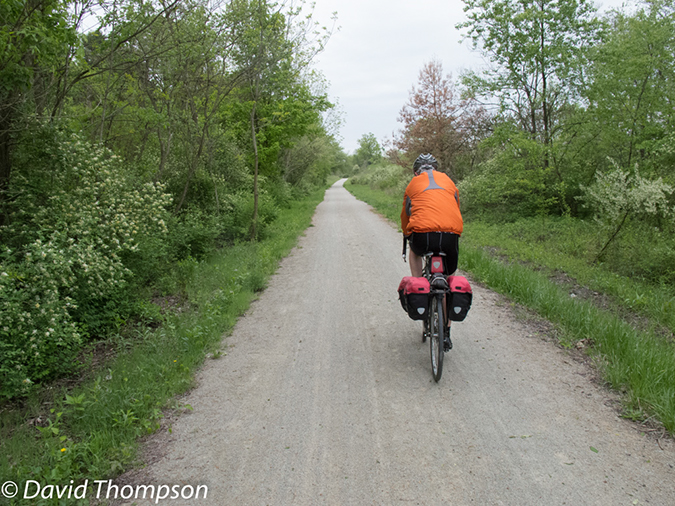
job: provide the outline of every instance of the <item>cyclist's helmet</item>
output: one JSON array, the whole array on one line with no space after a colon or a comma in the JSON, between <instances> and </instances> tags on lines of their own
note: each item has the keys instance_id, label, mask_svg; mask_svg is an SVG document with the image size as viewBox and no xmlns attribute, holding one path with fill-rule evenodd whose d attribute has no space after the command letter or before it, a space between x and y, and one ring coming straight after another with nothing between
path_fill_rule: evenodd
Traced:
<instances>
[{"instance_id":1,"label":"cyclist's helmet","mask_svg":"<svg viewBox=\"0 0 675 506\"><path fill-rule=\"evenodd\" d=\"M423 170L428 170L429 168L438 169L438 163L436 159L432 155L427 153L428 154L420 154L413 164L413 170L416 175Z\"/></svg>"}]
</instances>

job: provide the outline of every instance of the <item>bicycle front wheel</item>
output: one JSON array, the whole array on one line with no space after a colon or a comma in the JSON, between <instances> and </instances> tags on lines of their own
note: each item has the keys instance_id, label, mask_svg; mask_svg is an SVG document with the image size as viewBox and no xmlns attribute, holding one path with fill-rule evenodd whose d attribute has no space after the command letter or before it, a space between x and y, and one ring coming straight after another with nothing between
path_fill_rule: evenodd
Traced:
<instances>
[{"instance_id":1,"label":"bicycle front wheel","mask_svg":"<svg viewBox=\"0 0 675 506\"><path fill-rule=\"evenodd\" d=\"M443 305L443 297L434 297L431 307L429 329L432 372L434 379L437 383L440 379L442 374L444 350L444 328Z\"/></svg>"}]
</instances>

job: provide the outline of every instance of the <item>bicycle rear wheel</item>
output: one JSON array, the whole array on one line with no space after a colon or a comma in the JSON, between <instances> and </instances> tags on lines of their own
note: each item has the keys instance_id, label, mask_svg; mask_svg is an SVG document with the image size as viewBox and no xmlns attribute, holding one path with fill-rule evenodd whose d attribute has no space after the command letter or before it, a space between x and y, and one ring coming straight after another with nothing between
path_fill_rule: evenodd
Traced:
<instances>
[{"instance_id":1,"label":"bicycle rear wheel","mask_svg":"<svg viewBox=\"0 0 675 506\"><path fill-rule=\"evenodd\" d=\"M432 372L435 381L438 382L442 374L444 350L444 328L443 305L443 297L435 297L432 301L430 315L429 331Z\"/></svg>"}]
</instances>

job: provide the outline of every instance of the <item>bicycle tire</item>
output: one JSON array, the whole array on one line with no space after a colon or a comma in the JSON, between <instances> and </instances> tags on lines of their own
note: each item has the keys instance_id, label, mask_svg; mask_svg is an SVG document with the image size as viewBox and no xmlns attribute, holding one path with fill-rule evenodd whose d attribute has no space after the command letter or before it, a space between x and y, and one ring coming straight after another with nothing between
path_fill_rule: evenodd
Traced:
<instances>
[{"instance_id":1,"label":"bicycle tire","mask_svg":"<svg viewBox=\"0 0 675 506\"><path fill-rule=\"evenodd\" d=\"M435 382L439 381L442 375L444 351L443 304L443 298L437 296L433 298L430 314L429 332L430 350L432 370L432 374Z\"/></svg>"}]
</instances>

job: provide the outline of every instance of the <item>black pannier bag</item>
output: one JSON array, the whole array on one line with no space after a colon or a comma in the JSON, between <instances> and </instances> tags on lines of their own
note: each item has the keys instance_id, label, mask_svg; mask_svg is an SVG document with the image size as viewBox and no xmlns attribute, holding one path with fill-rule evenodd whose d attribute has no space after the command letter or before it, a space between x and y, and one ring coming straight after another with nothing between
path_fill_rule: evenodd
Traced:
<instances>
[{"instance_id":1,"label":"black pannier bag","mask_svg":"<svg viewBox=\"0 0 675 506\"><path fill-rule=\"evenodd\" d=\"M416 320L422 320L426 318L429 310L429 300L430 288L429 281L423 277L417 277L407 276L402 279L399 285L398 291L399 295L399 299L403 308L408 314L411 319Z\"/></svg>"},{"instance_id":2,"label":"black pannier bag","mask_svg":"<svg viewBox=\"0 0 675 506\"><path fill-rule=\"evenodd\" d=\"M446 298L446 309L449 320L461 322L465 319L472 303L472 289L467 279L462 276L448 276L448 283L450 290Z\"/></svg>"}]
</instances>

